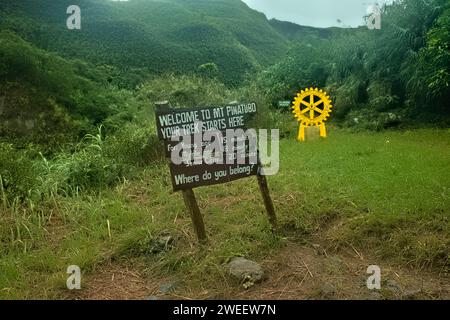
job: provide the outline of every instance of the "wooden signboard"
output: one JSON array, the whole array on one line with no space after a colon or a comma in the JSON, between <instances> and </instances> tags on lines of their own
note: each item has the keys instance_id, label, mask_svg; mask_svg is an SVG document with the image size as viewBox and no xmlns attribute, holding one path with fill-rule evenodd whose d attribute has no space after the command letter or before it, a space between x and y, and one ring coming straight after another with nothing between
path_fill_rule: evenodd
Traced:
<instances>
[{"instance_id":1,"label":"wooden signboard","mask_svg":"<svg viewBox=\"0 0 450 320\"><path fill-rule=\"evenodd\" d=\"M184 150L188 150L189 159L185 159L180 163L175 163L171 160L169 164L173 189L175 191L182 191L184 200L192 218L195 230L200 241L206 241L206 236L202 216L200 212L192 189L198 187L224 183L256 175L262 192L265 205L269 215L269 219L273 226L277 223L265 176L260 175L260 167L258 159L258 151L255 144L249 144L249 137L244 135L247 121L258 111L255 103L237 104L232 104L222 107L190 108L171 108L167 102L163 102L156 105L156 121L159 138L164 141L165 154L167 158L171 158L172 151L182 142ZM216 141L221 145L221 153L214 153L214 160L222 159L213 163L204 153L211 143L202 140L201 135L207 132L221 133L211 140ZM236 131L243 134L234 137L233 143L227 143L227 129L243 129ZM172 137L179 137L180 141L172 141Z\"/></svg>"}]
</instances>

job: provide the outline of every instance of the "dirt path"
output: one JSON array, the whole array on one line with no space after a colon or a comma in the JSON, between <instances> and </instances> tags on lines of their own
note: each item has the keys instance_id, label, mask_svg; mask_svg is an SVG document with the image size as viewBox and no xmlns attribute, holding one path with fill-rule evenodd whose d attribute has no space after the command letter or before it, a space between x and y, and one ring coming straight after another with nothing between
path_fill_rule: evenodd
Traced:
<instances>
[{"instance_id":1,"label":"dirt path","mask_svg":"<svg viewBox=\"0 0 450 320\"><path fill-rule=\"evenodd\" d=\"M295 244L290 244L274 259L264 261L263 265L269 278L259 286L252 288L246 292L241 292L235 297L253 299L442 299L450 297L450 279L446 276L430 272L421 272L403 269L388 265L380 264L381 274L381 290L369 290L366 285L367 278L371 275L366 273L369 265L376 264L359 252L348 251L337 254L330 254L319 245L300 246Z\"/></svg>"},{"instance_id":2,"label":"dirt path","mask_svg":"<svg viewBox=\"0 0 450 320\"><path fill-rule=\"evenodd\" d=\"M369 275L366 271L368 266L376 263L356 249L352 249L338 254L330 254L322 245L314 244L301 245L291 242L276 255L259 262L265 271L266 276L264 281L248 289L244 289L237 283L231 281L214 288L206 288L196 291L182 285L171 286L178 279L162 278L151 276L145 276L137 270L144 270L143 266L133 265L133 269L122 264L112 264L104 265L86 277L84 289L67 297L73 299L256 299L260 300L273 299L410 299L450 299L450 279L448 275L434 272L413 270L380 263L382 278L382 290L369 290L366 286L366 281Z\"/></svg>"}]
</instances>

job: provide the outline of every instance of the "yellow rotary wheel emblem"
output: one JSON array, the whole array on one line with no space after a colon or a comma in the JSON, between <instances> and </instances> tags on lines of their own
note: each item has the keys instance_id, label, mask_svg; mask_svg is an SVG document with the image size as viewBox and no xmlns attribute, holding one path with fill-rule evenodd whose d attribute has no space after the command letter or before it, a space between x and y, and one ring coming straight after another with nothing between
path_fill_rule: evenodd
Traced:
<instances>
[{"instance_id":1,"label":"yellow rotary wheel emblem","mask_svg":"<svg viewBox=\"0 0 450 320\"><path fill-rule=\"evenodd\" d=\"M308 88L298 93L293 103L293 114L300 124L298 136L299 141L305 141L305 127L312 126L316 126L320 128L320 137L326 137L326 128L324 123L328 118L331 112L332 107L330 98L325 91L314 88Z\"/></svg>"}]
</instances>

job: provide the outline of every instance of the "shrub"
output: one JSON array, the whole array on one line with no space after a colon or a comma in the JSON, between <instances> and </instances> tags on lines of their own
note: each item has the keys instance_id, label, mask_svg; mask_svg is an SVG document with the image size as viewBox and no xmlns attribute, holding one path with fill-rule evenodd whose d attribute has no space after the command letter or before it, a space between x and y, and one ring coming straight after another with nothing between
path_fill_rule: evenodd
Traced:
<instances>
[{"instance_id":1,"label":"shrub","mask_svg":"<svg viewBox=\"0 0 450 320\"><path fill-rule=\"evenodd\" d=\"M105 155L126 168L143 166L148 164L163 157L163 147L156 134L156 128L152 125L143 126L136 124L128 124L114 135L107 138L104 145ZM121 171L126 171L125 169Z\"/></svg>"},{"instance_id":2,"label":"shrub","mask_svg":"<svg viewBox=\"0 0 450 320\"><path fill-rule=\"evenodd\" d=\"M138 93L138 99L148 101L153 103L159 101L169 101L174 106L190 107L211 105L212 103L217 104L224 104L228 103L227 99L231 92L221 83L213 79L207 79L194 76L176 76L172 74L156 78L141 86Z\"/></svg>"},{"instance_id":3,"label":"shrub","mask_svg":"<svg viewBox=\"0 0 450 320\"><path fill-rule=\"evenodd\" d=\"M8 144L0 143L0 194L1 202L5 205L17 199L21 201L25 200L32 192L37 180L37 172L33 162L30 157L30 151L27 152L14 149L12 145Z\"/></svg>"},{"instance_id":4,"label":"shrub","mask_svg":"<svg viewBox=\"0 0 450 320\"><path fill-rule=\"evenodd\" d=\"M200 65L197 72L199 76L206 78L216 79L219 75L219 70L218 66L214 63L205 63L207 64Z\"/></svg>"},{"instance_id":5,"label":"shrub","mask_svg":"<svg viewBox=\"0 0 450 320\"><path fill-rule=\"evenodd\" d=\"M346 117L344 123L346 126L351 127L358 129L378 131L398 126L404 122L405 116L405 111L401 110L394 110L390 112L377 112L372 109L362 109L351 111Z\"/></svg>"}]
</instances>

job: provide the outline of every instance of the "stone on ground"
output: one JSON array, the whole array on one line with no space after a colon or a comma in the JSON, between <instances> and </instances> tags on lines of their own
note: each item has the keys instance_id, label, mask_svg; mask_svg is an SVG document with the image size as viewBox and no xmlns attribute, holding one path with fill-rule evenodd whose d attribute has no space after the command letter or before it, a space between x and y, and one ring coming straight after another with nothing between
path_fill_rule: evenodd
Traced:
<instances>
[{"instance_id":1,"label":"stone on ground","mask_svg":"<svg viewBox=\"0 0 450 320\"><path fill-rule=\"evenodd\" d=\"M228 270L230 274L242 283L245 288L248 288L252 286L256 283L262 280L263 276L264 276L264 272L260 265L255 262L246 259L242 257L234 257L228 265Z\"/></svg>"}]
</instances>

